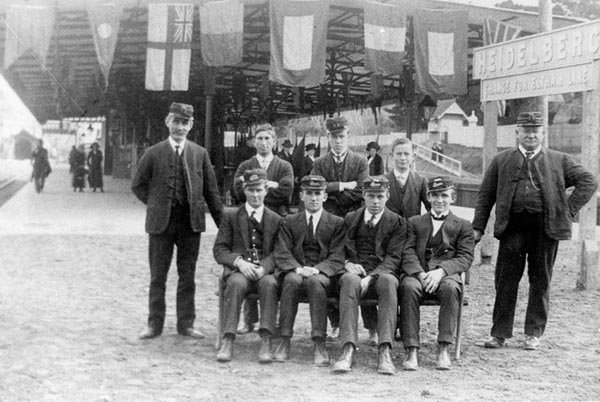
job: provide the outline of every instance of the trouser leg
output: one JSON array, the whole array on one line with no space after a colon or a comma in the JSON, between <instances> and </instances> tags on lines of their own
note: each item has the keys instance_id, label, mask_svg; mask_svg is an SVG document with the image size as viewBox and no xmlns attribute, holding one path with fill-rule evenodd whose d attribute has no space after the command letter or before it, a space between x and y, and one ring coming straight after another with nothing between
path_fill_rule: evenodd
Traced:
<instances>
[{"instance_id":1,"label":"trouser leg","mask_svg":"<svg viewBox=\"0 0 600 402\"><path fill-rule=\"evenodd\" d=\"M151 234L149 237L149 256L150 274L149 305L148 326L159 332L162 330L164 324L166 307L165 298L165 291L168 273L173 254L174 244L174 237L168 234L161 234L155 235Z\"/></svg>"},{"instance_id":2,"label":"trouser leg","mask_svg":"<svg viewBox=\"0 0 600 402\"><path fill-rule=\"evenodd\" d=\"M343 346L350 341L354 346L358 344L357 328L358 326L358 309L360 301L360 284L361 278L357 275L348 272L343 274L340 280L340 297L339 301L340 321L340 339Z\"/></svg>"},{"instance_id":3,"label":"trouser leg","mask_svg":"<svg viewBox=\"0 0 600 402\"><path fill-rule=\"evenodd\" d=\"M303 278L294 272L290 272L283 277L281 292L280 320L279 318L280 326L281 336L285 337L289 337L293 336L293 329L295 320L297 313L300 294L303 283Z\"/></svg>"},{"instance_id":4,"label":"trouser leg","mask_svg":"<svg viewBox=\"0 0 600 402\"><path fill-rule=\"evenodd\" d=\"M257 285L260 303L260 325L259 329L262 331L268 331L271 335L274 333L278 303L278 285L277 280L273 274L267 274L258 280Z\"/></svg>"},{"instance_id":5,"label":"trouser leg","mask_svg":"<svg viewBox=\"0 0 600 402\"><path fill-rule=\"evenodd\" d=\"M308 296L312 328L311 333L311 338L325 338L326 334L327 318L327 297L328 289L331 284L331 280L326 276L322 274L318 274L309 277L304 280Z\"/></svg>"},{"instance_id":6,"label":"trouser leg","mask_svg":"<svg viewBox=\"0 0 600 402\"><path fill-rule=\"evenodd\" d=\"M420 347L420 339L419 335L420 329L420 300L422 299L424 292L421 282L416 277L410 276L404 276L400 284L399 296L400 300L400 308L401 336L403 344L405 348L412 347Z\"/></svg>"},{"instance_id":7,"label":"trouser leg","mask_svg":"<svg viewBox=\"0 0 600 402\"><path fill-rule=\"evenodd\" d=\"M398 278L391 274L380 274L374 285L378 296L378 312L377 327L379 340L379 344L389 343L391 347L393 343L394 332L396 327L397 308L398 304L397 295L399 283Z\"/></svg>"},{"instance_id":8,"label":"trouser leg","mask_svg":"<svg viewBox=\"0 0 600 402\"><path fill-rule=\"evenodd\" d=\"M248 291L250 284L249 280L242 274L238 272L234 272L225 279L224 302L223 323L224 321L223 330L224 335L231 335L235 336L241 310L242 303Z\"/></svg>"},{"instance_id":9,"label":"trouser leg","mask_svg":"<svg viewBox=\"0 0 600 402\"><path fill-rule=\"evenodd\" d=\"M440 306L438 320L438 342L442 343L453 344L456 334L457 322L460 299L461 285L455 280L448 278L443 278L438 287L435 293L440 302Z\"/></svg>"},{"instance_id":10,"label":"trouser leg","mask_svg":"<svg viewBox=\"0 0 600 402\"><path fill-rule=\"evenodd\" d=\"M178 275L177 298L177 325L178 329L184 329L193 327L195 316L195 274L200 242L200 232L193 232L190 227L189 230L181 231L176 243L177 247L177 261Z\"/></svg>"}]
</instances>

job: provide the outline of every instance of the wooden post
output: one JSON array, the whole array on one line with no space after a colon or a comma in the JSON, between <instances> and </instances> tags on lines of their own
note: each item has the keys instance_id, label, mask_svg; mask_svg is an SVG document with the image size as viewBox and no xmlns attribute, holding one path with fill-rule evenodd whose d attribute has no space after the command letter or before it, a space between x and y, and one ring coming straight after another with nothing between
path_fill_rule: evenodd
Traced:
<instances>
[{"instance_id":1,"label":"wooden post","mask_svg":"<svg viewBox=\"0 0 600 402\"><path fill-rule=\"evenodd\" d=\"M579 272L576 285L577 289L600 290L600 270L598 266L598 246L596 240L597 202L597 196L596 195L579 211L579 239L581 243L579 257ZM582 165L598 178L599 168L598 156L599 146L600 118L600 90L585 91L583 95L582 148Z\"/></svg>"},{"instance_id":2,"label":"wooden post","mask_svg":"<svg viewBox=\"0 0 600 402\"><path fill-rule=\"evenodd\" d=\"M211 151L211 146L212 118L212 114L214 95L206 95L205 121L205 130L204 141L204 145L212 159Z\"/></svg>"},{"instance_id":3,"label":"wooden post","mask_svg":"<svg viewBox=\"0 0 600 402\"><path fill-rule=\"evenodd\" d=\"M488 101L484 103L484 133L483 156L483 172L485 173L491 161L497 152L497 137L498 115L498 108L497 101ZM495 209L492 209L483 237L480 243L480 255L482 264L490 264L493 254L494 243L493 234L493 228L495 221Z\"/></svg>"},{"instance_id":4,"label":"wooden post","mask_svg":"<svg viewBox=\"0 0 600 402\"><path fill-rule=\"evenodd\" d=\"M539 0L539 32L547 32L552 30L552 4L551 0ZM543 146L548 147L549 138L548 123L548 95L537 97L536 106L544 118L544 129L546 134L543 140Z\"/></svg>"}]
</instances>

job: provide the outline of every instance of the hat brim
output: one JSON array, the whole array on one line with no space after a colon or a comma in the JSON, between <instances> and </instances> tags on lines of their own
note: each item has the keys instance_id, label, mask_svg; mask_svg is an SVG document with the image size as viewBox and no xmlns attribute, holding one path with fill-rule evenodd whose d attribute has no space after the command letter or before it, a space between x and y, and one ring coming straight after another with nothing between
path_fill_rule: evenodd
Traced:
<instances>
[{"instance_id":1,"label":"hat brim","mask_svg":"<svg viewBox=\"0 0 600 402\"><path fill-rule=\"evenodd\" d=\"M440 192L452 189L456 189L455 188L454 186L446 186L442 187L433 189L428 189L427 191L428 195L430 193L436 192Z\"/></svg>"}]
</instances>

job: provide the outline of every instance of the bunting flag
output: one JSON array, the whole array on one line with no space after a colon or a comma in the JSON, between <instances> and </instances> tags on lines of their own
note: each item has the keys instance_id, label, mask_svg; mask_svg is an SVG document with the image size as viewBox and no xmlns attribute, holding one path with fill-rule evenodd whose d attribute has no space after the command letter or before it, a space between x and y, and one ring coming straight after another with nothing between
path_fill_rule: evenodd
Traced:
<instances>
[{"instance_id":1,"label":"bunting flag","mask_svg":"<svg viewBox=\"0 0 600 402\"><path fill-rule=\"evenodd\" d=\"M105 86L107 88L110 69L112 65L114 53L116 46L120 25L120 21L123 10L123 6L122 2L109 2L111 3L98 4L90 3L86 5L86 9L93 35L95 48L100 67L105 80Z\"/></svg>"},{"instance_id":2,"label":"bunting flag","mask_svg":"<svg viewBox=\"0 0 600 402\"><path fill-rule=\"evenodd\" d=\"M54 8L30 5L9 5L6 10L6 33L4 57L4 69L8 68L24 53L30 49L37 58L45 65L50 43L53 34L55 19L55 13Z\"/></svg>"},{"instance_id":3,"label":"bunting flag","mask_svg":"<svg viewBox=\"0 0 600 402\"><path fill-rule=\"evenodd\" d=\"M523 30L519 27L511 26L500 21L484 17L483 32L484 47L485 46L514 39L518 37ZM498 107L498 115L501 117L506 115L506 101L504 100L497 101Z\"/></svg>"},{"instance_id":4,"label":"bunting flag","mask_svg":"<svg viewBox=\"0 0 600 402\"><path fill-rule=\"evenodd\" d=\"M234 65L242 63L244 6L237 0L227 0L225 1L203 2L199 4L201 52L204 64L210 66L219 66Z\"/></svg>"},{"instance_id":5,"label":"bunting flag","mask_svg":"<svg viewBox=\"0 0 600 402\"><path fill-rule=\"evenodd\" d=\"M314 1L308 0L270 0L270 7L270 80L288 86L312 87L323 83L326 79L326 40L328 21L329 0Z\"/></svg>"},{"instance_id":6,"label":"bunting flag","mask_svg":"<svg viewBox=\"0 0 600 402\"><path fill-rule=\"evenodd\" d=\"M373 2L366 2L364 9L364 27L365 49L365 68L375 73L386 74L400 74L402 70L402 61L405 55L406 21L406 16L405 11L398 6Z\"/></svg>"},{"instance_id":7,"label":"bunting flag","mask_svg":"<svg viewBox=\"0 0 600 402\"><path fill-rule=\"evenodd\" d=\"M414 18L415 64L416 74L415 89L417 93L427 94L434 99L442 99L467 93L467 34L468 14L466 10L452 10L454 11L421 9L416 11Z\"/></svg>"},{"instance_id":8,"label":"bunting flag","mask_svg":"<svg viewBox=\"0 0 600 402\"><path fill-rule=\"evenodd\" d=\"M194 4L173 4L151 3L148 6L148 39L145 86L149 90L174 90L184 91L188 89L191 54L191 43L192 39Z\"/></svg>"},{"instance_id":9,"label":"bunting flag","mask_svg":"<svg viewBox=\"0 0 600 402\"><path fill-rule=\"evenodd\" d=\"M321 136L319 132L318 142L314 157L316 158L320 157L321 145Z\"/></svg>"}]
</instances>

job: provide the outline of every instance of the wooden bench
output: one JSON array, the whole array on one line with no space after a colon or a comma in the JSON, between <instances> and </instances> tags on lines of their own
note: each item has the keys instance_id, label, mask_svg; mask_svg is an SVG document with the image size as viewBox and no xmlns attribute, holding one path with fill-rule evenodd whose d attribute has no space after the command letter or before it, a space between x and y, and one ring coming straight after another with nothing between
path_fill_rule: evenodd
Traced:
<instances>
[{"instance_id":1,"label":"wooden bench","mask_svg":"<svg viewBox=\"0 0 600 402\"><path fill-rule=\"evenodd\" d=\"M455 349L455 359L460 361L461 353L462 321L462 314L463 306L468 306L468 300L465 296L465 284L468 284L468 274L461 273L462 285L462 289L459 301L459 305L457 321ZM222 272L219 276L217 294L219 302L218 309L217 332L217 338L215 344L215 349L218 350L220 349L223 336L223 325L224 321L223 317L224 311L224 297L225 281ZM424 298L421 302L421 306L439 306L440 302L434 298ZM363 299L360 303L361 306L377 306L377 299ZM259 299L258 294L254 293L249 293L244 300L255 301ZM339 303L339 298L329 297L327 301L329 305L337 306ZM308 299L301 296L300 303L308 303Z\"/></svg>"}]
</instances>

